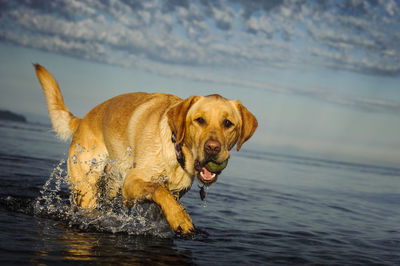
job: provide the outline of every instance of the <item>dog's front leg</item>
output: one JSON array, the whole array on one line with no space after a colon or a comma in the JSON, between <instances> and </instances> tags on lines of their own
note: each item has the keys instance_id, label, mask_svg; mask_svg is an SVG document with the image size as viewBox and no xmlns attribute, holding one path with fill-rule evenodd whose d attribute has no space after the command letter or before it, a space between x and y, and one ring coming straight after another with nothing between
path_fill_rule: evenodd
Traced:
<instances>
[{"instance_id":1,"label":"dog's front leg","mask_svg":"<svg viewBox=\"0 0 400 266\"><path fill-rule=\"evenodd\" d=\"M191 234L195 231L190 217L184 208L175 198L168 189L161 185L156 183L143 181L139 178L137 169L133 169L127 176L122 188L122 193L125 205L130 208L135 200L152 200L161 207L167 221L173 230L176 232L184 234Z\"/></svg>"}]
</instances>

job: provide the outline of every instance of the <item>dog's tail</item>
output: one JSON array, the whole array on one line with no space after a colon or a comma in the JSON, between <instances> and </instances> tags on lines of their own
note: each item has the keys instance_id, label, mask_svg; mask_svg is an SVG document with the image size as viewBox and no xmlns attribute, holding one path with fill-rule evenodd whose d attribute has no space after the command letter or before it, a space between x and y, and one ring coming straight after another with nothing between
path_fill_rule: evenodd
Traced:
<instances>
[{"instance_id":1,"label":"dog's tail","mask_svg":"<svg viewBox=\"0 0 400 266\"><path fill-rule=\"evenodd\" d=\"M34 65L38 79L43 89L46 98L49 115L54 129L56 132L58 137L65 140L72 136L79 126L81 119L77 117L70 113L64 102L61 92L55 79L45 68L38 64L34 64Z\"/></svg>"}]
</instances>

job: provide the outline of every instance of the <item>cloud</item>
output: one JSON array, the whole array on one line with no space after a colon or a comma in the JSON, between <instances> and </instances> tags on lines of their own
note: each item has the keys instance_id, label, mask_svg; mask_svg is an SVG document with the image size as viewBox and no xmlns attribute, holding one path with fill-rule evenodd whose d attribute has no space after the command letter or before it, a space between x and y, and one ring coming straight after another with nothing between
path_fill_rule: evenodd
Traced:
<instances>
[{"instance_id":1,"label":"cloud","mask_svg":"<svg viewBox=\"0 0 400 266\"><path fill-rule=\"evenodd\" d=\"M396 5L395 1L393 0L391 0L386 3L385 8L386 12L391 16L394 16L399 10L399 9Z\"/></svg>"},{"instance_id":2,"label":"cloud","mask_svg":"<svg viewBox=\"0 0 400 266\"><path fill-rule=\"evenodd\" d=\"M314 63L318 66L322 61L324 67L370 74L400 76L399 70L400 48L396 44L400 41L400 37L397 30L400 24L397 2L388 1L383 5L377 5L372 1L324 1L320 4L306 1L247 1L237 0L217 2L204 0L196 2L167 0L163 1L93 1L81 2L68 0L46 3L31 1L20 1L14 4L3 3L1 22L4 26L0 33L1 40L22 44L25 39L34 34L49 40L55 40L54 36L76 42L101 46L109 52L132 54L160 62L168 62L172 64L207 65L222 66L226 65L259 64L270 65L271 61L260 55L268 53L280 55L283 60L275 65L284 64L288 54L298 58L297 62L289 62L301 67L303 59L311 55L316 59ZM226 51L237 50L237 47L243 47L242 51L249 51L248 55L239 54L240 60L233 54ZM17 32L21 39L7 39L11 32ZM342 59L352 55L352 60L338 60L338 56L332 58L333 53L340 54ZM308 48L298 49L302 46L307 47L315 47L320 53ZM43 50L59 50L44 45ZM368 58L366 66L362 64L364 58ZM101 62L103 54L96 60ZM289 44L280 47L283 42ZM225 51L220 46L226 46ZM268 44L265 39L271 40Z\"/></svg>"},{"instance_id":3,"label":"cloud","mask_svg":"<svg viewBox=\"0 0 400 266\"><path fill-rule=\"evenodd\" d=\"M273 29L271 23L265 15L261 15L263 16L255 17L251 17L244 22L245 27L247 31L248 32L254 34L260 33L260 32L266 35L266 37L271 38L273 37Z\"/></svg>"},{"instance_id":4,"label":"cloud","mask_svg":"<svg viewBox=\"0 0 400 266\"><path fill-rule=\"evenodd\" d=\"M361 73L370 75L400 77L400 69L400 5L394 1L362 1L356 0L334 1L277 1L237 0L213 1L209 0L189 1L166 0L132 1L122 0L104 1L90 0L83 2L72 0L62 0L49 2L22 0L12 2L0 0L0 37L1 41L103 63L140 68L163 75L175 75L194 80L211 82L308 96L344 105L379 111L399 111L397 103L375 101L368 99L329 95L325 92L271 87L237 77L226 79L217 78L203 69L246 69L251 72L256 69L295 69L299 70L323 68ZM184 72L190 67L191 73Z\"/></svg>"}]
</instances>

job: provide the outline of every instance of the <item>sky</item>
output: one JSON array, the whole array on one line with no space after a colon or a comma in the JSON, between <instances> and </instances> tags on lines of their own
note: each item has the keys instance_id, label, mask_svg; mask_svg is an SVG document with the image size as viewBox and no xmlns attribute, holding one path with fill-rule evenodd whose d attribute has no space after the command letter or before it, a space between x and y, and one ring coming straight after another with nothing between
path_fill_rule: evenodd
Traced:
<instances>
[{"instance_id":1,"label":"sky","mask_svg":"<svg viewBox=\"0 0 400 266\"><path fill-rule=\"evenodd\" d=\"M184 98L194 95L220 94L229 99L239 99L258 118L259 128L244 148L291 153L308 153L337 159L399 166L400 160L400 2L391 0L289 1L226 0L222 1L201 0L195 1L165 0L134 1L122 0L82 1L70 0L36 1L30 0L12 1L0 0L0 109L7 109L25 114L29 117L47 116L44 97L34 74L32 63L39 63L46 67L58 80L66 103L71 112L80 117L102 101L122 93L139 91L172 93Z\"/></svg>"}]
</instances>

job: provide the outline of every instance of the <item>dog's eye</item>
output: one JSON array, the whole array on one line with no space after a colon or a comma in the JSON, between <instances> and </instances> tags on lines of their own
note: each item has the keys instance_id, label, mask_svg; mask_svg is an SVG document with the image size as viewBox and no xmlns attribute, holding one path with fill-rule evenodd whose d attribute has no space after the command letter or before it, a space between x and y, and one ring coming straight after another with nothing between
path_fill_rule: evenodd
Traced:
<instances>
[{"instance_id":1,"label":"dog's eye","mask_svg":"<svg viewBox=\"0 0 400 266\"><path fill-rule=\"evenodd\" d=\"M225 128L229 128L233 126L234 125L230 120L226 119L223 121L223 124Z\"/></svg>"},{"instance_id":2,"label":"dog's eye","mask_svg":"<svg viewBox=\"0 0 400 266\"><path fill-rule=\"evenodd\" d=\"M201 117L198 118L194 120L198 123L198 124L203 125L205 124L205 120Z\"/></svg>"}]
</instances>

